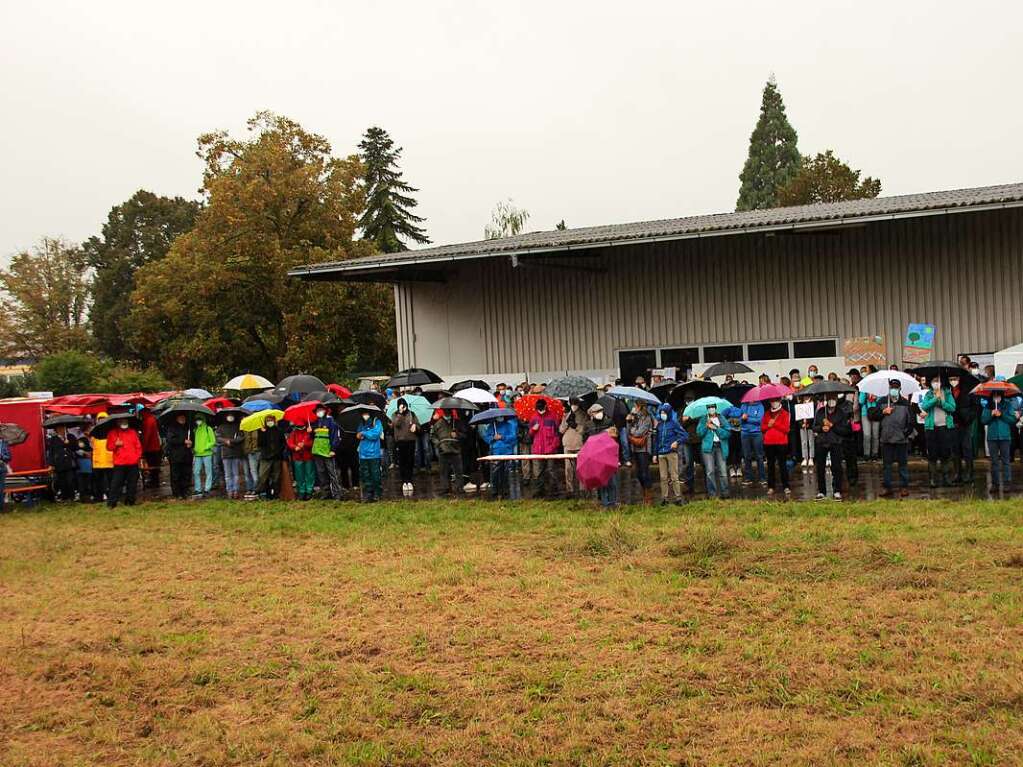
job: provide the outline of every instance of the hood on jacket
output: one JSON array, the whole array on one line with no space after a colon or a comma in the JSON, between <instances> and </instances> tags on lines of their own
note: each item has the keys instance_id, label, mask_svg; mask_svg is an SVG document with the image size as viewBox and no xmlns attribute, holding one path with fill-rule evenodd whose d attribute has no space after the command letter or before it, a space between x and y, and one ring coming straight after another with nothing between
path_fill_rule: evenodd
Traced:
<instances>
[{"instance_id":1,"label":"hood on jacket","mask_svg":"<svg viewBox=\"0 0 1023 767\"><path fill-rule=\"evenodd\" d=\"M599 413L605 412L603 406L598 403L595 403L588 408L586 412L591 417Z\"/></svg>"},{"instance_id":2,"label":"hood on jacket","mask_svg":"<svg viewBox=\"0 0 1023 767\"><path fill-rule=\"evenodd\" d=\"M669 403L665 402L660 405L657 410L657 415L659 419L661 413L668 413L668 420L672 420L675 414L673 407Z\"/></svg>"}]
</instances>

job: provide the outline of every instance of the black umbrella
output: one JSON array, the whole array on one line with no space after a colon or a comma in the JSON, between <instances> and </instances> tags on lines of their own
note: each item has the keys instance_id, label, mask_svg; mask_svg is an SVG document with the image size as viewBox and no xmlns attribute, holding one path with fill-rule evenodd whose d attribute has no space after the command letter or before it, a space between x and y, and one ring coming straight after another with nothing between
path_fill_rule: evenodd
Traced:
<instances>
[{"instance_id":1,"label":"black umbrella","mask_svg":"<svg viewBox=\"0 0 1023 767\"><path fill-rule=\"evenodd\" d=\"M28 432L20 426L16 424L7 422L9 423L0 423L0 438L7 442L11 446L17 445L27 440L28 436Z\"/></svg>"},{"instance_id":2,"label":"black umbrella","mask_svg":"<svg viewBox=\"0 0 1023 767\"><path fill-rule=\"evenodd\" d=\"M369 413L373 416L383 419L384 415L381 409L374 405L370 404L356 404L347 408L338 415L337 422L342 429L351 432L356 432L362 422L362 417L364 413Z\"/></svg>"},{"instance_id":3,"label":"black umbrella","mask_svg":"<svg viewBox=\"0 0 1023 767\"><path fill-rule=\"evenodd\" d=\"M326 405L339 405L343 401L336 394L326 391L320 391L307 394L301 401L306 402L316 401L324 403Z\"/></svg>"},{"instance_id":4,"label":"black umbrella","mask_svg":"<svg viewBox=\"0 0 1023 767\"><path fill-rule=\"evenodd\" d=\"M671 390L667 399L674 409L680 412L685 408L687 396L694 401L703 397L712 396L721 396L721 388L716 382L700 380L694 380L675 385Z\"/></svg>"},{"instance_id":5,"label":"black umbrella","mask_svg":"<svg viewBox=\"0 0 1023 767\"><path fill-rule=\"evenodd\" d=\"M822 381L803 388L796 392L796 396L824 396L834 394L848 394L857 392L856 388L850 385L835 381Z\"/></svg>"},{"instance_id":6,"label":"black umbrella","mask_svg":"<svg viewBox=\"0 0 1023 767\"><path fill-rule=\"evenodd\" d=\"M960 378L962 387L965 384L973 384L965 388L971 389L981 381L954 362L945 360L929 362L918 367L906 369L905 373L916 376L922 376L929 380L937 376L946 383L949 377L955 376Z\"/></svg>"},{"instance_id":7,"label":"black umbrella","mask_svg":"<svg viewBox=\"0 0 1023 767\"><path fill-rule=\"evenodd\" d=\"M234 415L236 424L240 422L243 418L251 414L250 412L241 408L231 407L229 408L223 408L216 412L212 420L213 425L219 425L225 423L227 415Z\"/></svg>"},{"instance_id":8,"label":"black umbrella","mask_svg":"<svg viewBox=\"0 0 1023 767\"><path fill-rule=\"evenodd\" d=\"M468 379L455 383L450 387L450 391L453 393L466 389L473 388L478 388L487 391L491 391L491 386L484 381L476 379Z\"/></svg>"},{"instance_id":9,"label":"black umbrella","mask_svg":"<svg viewBox=\"0 0 1023 767\"><path fill-rule=\"evenodd\" d=\"M667 402L671 391L678 385L678 382L674 380L669 380L655 386L650 387L649 391L662 402Z\"/></svg>"},{"instance_id":10,"label":"black umbrella","mask_svg":"<svg viewBox=\"0 0 1023 767\"><path fill-rule=\"evenodd\" d=\"M749 384L735 383L721 388L719 396L723 397L736 406L740 406L743 396L756 386Z\"/></svg>"},{"instance_id":11,"label":"black umbrella","mask_svg":"<svg viewBox=\"0 0 1023 767\"><path fill-rule=\"evenodd\" d=\"M452 392L445 390L432 390L423 392L422 396L430 402L433 403L442 398L451 396Z\"/></svg>"},{"instance_id":12,"label":"black umbrella","mask_svg":"<svg viewBox=\"0 0 1023 767\"><path fill-rule=\"evenodd\" d=\"M302 395L318 391L326 391L327 387L319 378L311 375L300 374L286 377L278 383L276 387L269 393L276 397L279 397L278 402L288 396L297 394ZM262 398L272 401L265 397Z\"/></svg>"},{"instance_id":13,"label":"black umbrella","mask_svg":"<svg viewBox=\"0 0 1023 767\"><path fill-rule=\"evenodd\" d=\"M265 401L275 405L280 404L286 395L280 395L280 396L273 394L270 390L259 394L255 394L245 398L242 402Z\"/></svg>"},{"instance_id":14,"label":"black umbrella","mask_svg":"<svg viewBox=\"0 0 1023 767\"><path fill-rule=\"evenodd\" d=\"M371 390L358 390L350 394L349 400L355 404L368 405L374 406L383 411L387 404L387 400L385 396L379 392Z\"/></svg>"},{"instance_id":15,"label":"black umbrella","mask_svg":"<svg viewBox=\"0 0 1023 767\"><path fill-rule=\"evenodd\" d=\"M387 381L385 388L405 388L443 382L442 378L432 371L422 368L410 368L398 372Z\"/></svg>"},{"instance_id":16,"label":"black umbrella","mask_svg":"<svg viewBox=\"0 0 1023 767\"><path fill-rule=\"evenodd\" d=\"M595 398L597 383L588 378L583 376L567 376L551 381L546 387L544 393L549 396L559 399L569 399L575 397L582 397L593 394Z\"/></svg>"},{"instance_id":17,"label":"black umbrella","mask_svg":"<svg viewBox=\"0 0 1023 767\"><path fill-rule=\"evenodd\" d=\"M190 420L196 415L202 415L211 420L215 415L214 411L202 404L189 401L183 401L174 404L170 407L166 409L158 416L158 420L164 420L175 417L180 414L184 414L188 416Z\"/></svg>"},{"instance_id":18,"label":"black umbrella","mask_svg":"<svg viewBox=\"0 0 1023 767\"><path fill-rule=\"evenodd\" d=\"M753 372L752 368L742 363L724 361L712 365L704 371L703 376L706 378L728 375L734 375L749 372Z\"/></svg>"},{"instance_id":19,"label":"black umbrella","mask_svg":"<svg viewBox=\"0 0 1023 767\"><path fill-rule=\"evenodd\" d=\"M170 408L183 403L198 404L200 405L205 401L200 399L188 397L176 397L163 400L153 407L150 411L157 416Z\"/></svg>"},{"instance_id":20,"label":"black umbrella","mask_svg":"<svg viewBox=\"0 0 1023 767\"><path fill-rule=\"evenodd\" d=\"M118 427L122 421L127 421L130 427L136 429L141 428L141 425L135 415L130 413L118 413L101 419L92 427L91 436L99 439L106 438L111 430Z\"/></svg>"},{"instance_id":21,"label":"black umbrella","mask_svg":"<svg viewBox=\"0 0 1023 767\"><path fill-rule=\"evenodd\" d=\"M474 411L478 410L477 406L473 403L467 400L452 396L440 399L434 403L434 407L438 409L459 410Z\"/></svg>"},{"instance_id":22,"label":"black umbrella","mask_svg":"<svg viewBox=\"0 0 1023 767\"><path fill-rule=\"evenodd\" d=\"M59 426L78 426L90 423L90 419L83 416L69 415L59 415L46 419L43 423L44 428L53 428Z\"/></svg>"}]
</instances>

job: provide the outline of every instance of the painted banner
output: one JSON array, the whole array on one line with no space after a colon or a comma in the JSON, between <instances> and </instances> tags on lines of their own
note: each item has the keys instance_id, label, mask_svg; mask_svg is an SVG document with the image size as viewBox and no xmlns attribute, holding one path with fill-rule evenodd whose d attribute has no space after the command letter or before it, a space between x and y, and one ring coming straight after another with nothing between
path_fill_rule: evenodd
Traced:
<instances>
[{"instance_id":1,"label":"painted banner","mask_svg":"<svg viewBox=\"0 0 1023 767\"><path fill-rule=\"evenodd\" d=\"M880 368L887 365L886 348L884 336L877 335L873 336L846 338L843 343L843 353L845 360L845 365L851 367L859 367L864 365L873 364Z\"/></svg>"},{"instance_id":2,"label":"painted banner","mask_svg":"<svg viewBox=\"0 0 1023 767\"><path fill-rule=\"evenodd\" d=\"M934 348L935 326L927 323L909 323L906 333L903 346L903 362L924 362L930 360Z\"/></svg>"}]
</instances>

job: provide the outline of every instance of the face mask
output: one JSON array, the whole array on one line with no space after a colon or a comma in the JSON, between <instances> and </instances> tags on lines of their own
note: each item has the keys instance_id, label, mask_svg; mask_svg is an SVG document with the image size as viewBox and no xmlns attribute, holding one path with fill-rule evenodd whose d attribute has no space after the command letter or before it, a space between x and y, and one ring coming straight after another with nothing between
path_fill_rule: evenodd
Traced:
<instances>
[{"instance_id":1,"label":"face mask","mask_svg":"<svg viewBox=\"0 0 1023 767\"><path fill-rule=\"evenodd\" d=\"M1002 398L1002 396L998 394L994 394L992 398L995 404L997 404L1001 402Z\"/></svg>"},{"instance_id":2,"label":"face mask","mask_svg":"<svg viewBox=\"0 0 1023 767\"><path fill-rule=\"evenodd\" d=\"M574 412L578 412L579 408L579 406L574 404L572 405L571 406L571 410Z\"/></svg>"},{"instance_id":3,"label":"face mask","mask_svg":"<svg viewBox=\"0 0 1023 767\"><path fill-rule=\"evenodd\" d=\"M935 381L931 383L931 386L932 390L937 391L939 390L941 386L940 381Z\"/></svg>"},{"instance_id":4,"label":"face mask","mask_svg":"<svg viewBox=\"0 0 1023 767\"><path fill-rule=\"evenodd\" d=\"M889 397L892 399L898 399L900 396L901 390L896 388L891 388L889 391Z\"/></svg>"},{"instance_id":5,"label":"face mask","mask_svg":"<svg viewBox=\"0 0 1023 767\"><path fill-rule=\"evenodd\" d=\"M325 410L318 410L317 409L316 414L318 418L324 418L326 414Z\"/></svg>"},{"instance_id":6,"label":"face mask","mask_svg":"<svg viewBox=\"0 0 1023 767\"><path fill-rule=\"evenodd\" d=\"M364 422L368 422L370 420L370 416L367 412L362 415L362 418Z\"/></svg>"},{"instance_id":7,"label":"face mask","mask_svg":"<svg viewBox=\"0 0 1023 767\"><path fill-rule=\"evenodd\" d=\"M229 415L229 416L226 417L226 421L229 423L235 422L233 421L235 420L234 416Z\"/></svg>"},{"instance_id":8,"label":"face mask","mask_svg":"<svg viewBox=\"0 0 1023 767\"><path fill-rule=\"evenodd\" d=\"M660 417L660 420L665 421L669 420L668 419L668 414L662 412L659 417Z\"/></svg>"},{"instance_id":9,"label":"face mask","mask_svg":"<svg viewBox=\"0 0 1023 767\"><path fill-rule=\"evenodd\" d=\"M844 393L840 393L837 395L837 399L839 400L843 400L845 399L845 395Z\"/></svg>"},{"instance_id":10,"label":"face mask","mask_svg":"<svg viewBox=\"0 0 1023 767\"><path fill-rule=\"evenodd\" d=\"M715 416L717 412L715 407L709 407L707 410L707 414L710 416Z\"/></svg>"},{"instance_id":11,"label":"face mask","mask_svg":"<svg viewBox=\"0 0 1023 767\"><path fill-rule=\"evenodd\" d=\"M837 399L827 399L827 404L829 408L835 408L837 405Z\"/></svg>"},{"instance_id":12,"label":"face mask","mask_svg":"<svg viewBox=\"0 0 1023 767\"><path fill-rule=\"evenodd\" d=\"M542 415L545 413L546 408L540 407L538 406L536 409L537 414Z\"/></svg>"},{"instance_id":13,"label":"face mask","mask_svg":"<svg viewBox=\"0 0 1023 767\"><path fill-rule=\"evenodd\" d=\"M599 421L603 419L604 415L602 412L598 412L600 413L597 413L592 416L594 420Z\"/></svg>"},{"instance_id":14,"label":"face mask","mask_svg":"<svg viewBox=\"0 0 1023 767\"><path fill-rule=\"evenodd\" d=\"M959 384L959 379L955 378L951 378L950 377L949 382L951 388L957 388Z\"/></svg>"},{"instance_id":15,"label":"face mask","mask_svg":"<svg viewBox=\"0 0 1023 767\"><path fill-rule=\"evenodd\" d=\"M810 369L808 372L808 376L811 378L815 377L818 373L819 372L815 369Z\"/></svg>"},{"instance_id":16,"label":"face mask","mask_svg":"<svg viewBox=\"0 0 1023 767\"><path fill-rule=\"evenodd\" d=\"M268 428L272 428L276 425L275 421L271 419L267 419L265 422L266 427Z\"/></svg>"},{"instance_id":17,"label":"face mask","mask_svg":"<svg viewBox=\"0 0 1023 767\"><path fill-rule=\"evenodd\" d=\"M773 402L769 405L772 411L776 411L780 410L782 406L782 402Z\"/></svg>"},{"instance_id":18,"label":"face mask","mask_svg":"<svg viewBox=\"0 0 1023 767\"><path fill-rule=\"evenodd\" d=\"M130 425L126 422L122 422L119 426L122 430L126 430L129 426Z\"/></svg>"}]
</instances>

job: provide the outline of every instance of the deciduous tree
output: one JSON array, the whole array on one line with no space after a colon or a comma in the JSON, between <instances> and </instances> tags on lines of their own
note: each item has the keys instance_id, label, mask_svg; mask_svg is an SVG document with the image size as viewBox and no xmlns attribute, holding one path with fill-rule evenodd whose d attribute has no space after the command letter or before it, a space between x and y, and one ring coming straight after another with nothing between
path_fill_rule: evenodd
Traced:
<instances>
[{"instance_id":1,"label":"deciduous tree","mask_svg":"<svg viewBox=\"0 0 1023 767\"><path fill-rule=\"evenodd\" d=\"M527 210L517 208L509 197L508 201L500 201L493 210L491 223L485 227L485 239L495 239L517 235L523 230L530 215Z\"/></svg>"},{"instance_id":2,"label":"deciduous tree","mask_svg":"<svg viewBox=\"0 0 1023 767\"><path fill-rule=\"evenodd\" d=\"M881 190L881 180L868 177L861 179L861 171L852 169L835 156L831 149L812 157L803 157L799 171L791 180L778 191L778 204L784 206L833 202L877 197Z\"/></svg>"}]
</instances>

